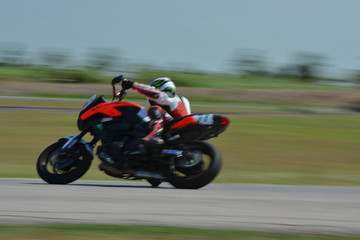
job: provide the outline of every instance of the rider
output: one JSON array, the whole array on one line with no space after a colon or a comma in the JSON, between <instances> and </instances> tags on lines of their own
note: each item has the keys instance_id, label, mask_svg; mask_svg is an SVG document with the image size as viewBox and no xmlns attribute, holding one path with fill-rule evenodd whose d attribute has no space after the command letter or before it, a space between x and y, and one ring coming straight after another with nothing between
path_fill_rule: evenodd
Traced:
<instances>
[{"instance_id":1,"label":"rider","mask_svg":"<svg viewBox=\"0 0 360 240\"><path fill-rule=\"evenodd\" d=\"M150 119L150 126L152 129L149 134L140 140L140 143L151 146L164 144L164 140L160 137L163 130L163 122L166 122L174 118L182 117L191 114L189 101L185 98L175 94L176 89L175 85L171 79L167 77L161 77L154 80L148 85L138 83L127 78L125 78L121 75L113 79L113 81L118 82L122 81L122 88L126 90L131 88L137 90L140 94L145 95L148 99L148 104L151 106L148 110L148 115Z\"/></svg>"}]
</instances>

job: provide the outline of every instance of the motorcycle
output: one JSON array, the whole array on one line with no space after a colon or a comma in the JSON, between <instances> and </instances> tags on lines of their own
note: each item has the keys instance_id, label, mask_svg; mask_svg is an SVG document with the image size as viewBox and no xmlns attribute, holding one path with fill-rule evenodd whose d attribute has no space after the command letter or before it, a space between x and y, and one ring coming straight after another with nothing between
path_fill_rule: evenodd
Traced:
<instances>
[{"instance_id":1,"label":"motorcycle","mask_svg":"<svg viewBox=\"0 0 360 240\"><path fill-rule=\"evenodd\" d=\"M216 136L225 131L229 124L229 119L223 116L212 114L191 114L187 116L174 119L164 124L162 138L165 143L146 151L139 145L137 140L147 135L150 130L149 122L144 120L143 115L147 109L136 103L122 101L128 92L121 88L119 83L112 83L113 91L113 100L108 102L102 94L99 98L95 94L88 100L80 111L77 123L78 128L81 132L77 135L62 137L56 142L47 147L40 155L37 161L37 172L44 181L50 184L68 184L82 177L88 170L94 158L94 151L96 147L96 154L101 161L98 168L109 176L130 180L146 180L155 188L163 182L168 182L176 188L191 189L199 189L213 181L220 171L222 164L221 154L217 148L205 141ZM83 138L88 132L94 137L90 142L86 142Z\"/></svg>"}]
</instances>

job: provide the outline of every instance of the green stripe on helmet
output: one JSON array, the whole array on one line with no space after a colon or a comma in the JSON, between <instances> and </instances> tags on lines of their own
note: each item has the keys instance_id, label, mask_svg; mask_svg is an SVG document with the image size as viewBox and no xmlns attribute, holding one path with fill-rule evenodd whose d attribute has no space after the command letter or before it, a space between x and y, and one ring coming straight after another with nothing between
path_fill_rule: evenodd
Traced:
<instances>
[{"instance_id":1,"label":"green stripe on helmet","mask_svg":"<svg viewBox=\"0 0 360 240\"><path fill-rule=\"evenodd\" d=\"M175 89L176 89L174 84L170 78L166 77L162 77L154 80L150 83L150 86L154 87L162 91L171 92L175 94Z\"/></svg>"},{"instance_id":2,"label":"green stripe on helmet","mask_svg":"<svg viewBox=\"0 0 360 240\"><path fill-rule=\"evenodd\" d=\"M152 85L149 86L152 86L156 88L157 89L161 88L166 82L165 80L159 80L157 81L156 81L150 84Z\"/></svg>"},{"instance_id":3,"label":"green stripe on helmet","mask_svg":"<svg viewBox=\"0 0 360 240\"><path fill-rule=\"evenodd\" d=\"M164 92L169 91L175 93L175 89L170 87L165 88L163 91L166 91Z\"/></svg>"}]
</instances>

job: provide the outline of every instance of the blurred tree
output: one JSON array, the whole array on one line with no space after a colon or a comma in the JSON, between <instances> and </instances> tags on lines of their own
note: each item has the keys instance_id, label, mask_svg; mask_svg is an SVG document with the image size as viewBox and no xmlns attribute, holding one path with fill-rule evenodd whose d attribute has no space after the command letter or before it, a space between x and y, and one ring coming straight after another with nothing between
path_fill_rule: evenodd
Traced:
<instances>
[{"instance_id":1,"label":"blurred tree","mask_svg":"<svg viewBox=\"0 0 360 240\"><path fill-rule=\"evenodd\" d=\"M303 81L307 80L311 78L321 78L322 74L322 67L324 67L326 62L327 58L325 55L316 53L302 52L296 52L293 57L294 61L294 65L297 70L298 77Z\"/></svg>"},{"instance_id":2,"label":"blurred tree","mask_svg":"<svg viewBox=\"0 0 360 240\"><path fill-rule=\"evenodd\" d=\"M44 49L41 53L41 57L44 64L48 66L60 68L58 67L65 67L69 62L71 58L70 55L70 51L66 49L53 48L51 49Z\"/></svg>"},{"instance_id":3,"label":"blurred tree","mask_svg":"<svg viewBox=\"0 0 360 240\"><path fill-rule=\"evenodd\" d=\"M282 77L296 77L296 78L300 77L297 66L296 66L293 64L288 64L283 66L282 66L275 70L275 76Z\"/></svg>"},{"instance_id":4,"label":"blurred tree","mask_svg":"<svg viewBox=\"0 0 360 240\"><path fill-rule=\"evenodd\" d=\"M103 48L93 48L89 50L88 57L88 63L87 65L91 68L93 68L101 70L109 70L117 64L119 60L119 51L115 49Z\"/></svg>"},{"instance_id":5,"label":"blurred tree","mask_svg":"<svg viewBox=\"0 0 360 240\"><path fill-rule=\"evenodd\" d=\"M24 56L26 55L27 51L26 52L27 48L26 45L18 43L2 43L0 46L0 62L17 65L20 64L24 64Z\"/></svg>"},{"instance_id":6,"label":"blurred tree","mask_svg":"<svg viewBox=\"0 0 360 240\"><path fill-rule=\"evenodd\" d=\"M266 67L267 63L266 60L265 51L256 49L240 49L235 52L235 55L232 61L232 64L236 73L240 75L247 74L251 74L266 75L267 73Z\"/></svg>"},{"instance_id":7,"label":"blurred tree","mask_svg":"<svg viewBox=\"0 0 360 240\"><path fill-rule=\"evenodd\" d=\"M359 81L360 83L360 67L358 67L350 73L351 77L351 80L355 81Z\"/></svg>"},{"instance_id":8,"label":"blurred tree","mask_svg":"<svg viewBox=\"0 0 360 240\"><path fill-rule=\"evenodd\" d=\"M350 75L351 75L350 78L351 81L359 81L360 83L360 70L353 70Z\"/></svg>"}]
</instances>

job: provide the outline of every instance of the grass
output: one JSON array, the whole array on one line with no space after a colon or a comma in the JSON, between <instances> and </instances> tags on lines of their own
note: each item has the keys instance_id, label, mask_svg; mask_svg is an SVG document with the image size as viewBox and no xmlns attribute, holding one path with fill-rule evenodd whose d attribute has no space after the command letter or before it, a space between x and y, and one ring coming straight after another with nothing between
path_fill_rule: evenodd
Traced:
<instances>
[{"instance_id":1,"label":"grass","mask_svg":"<svg viewBox=\"0 0 360 240\"><path fill-rule=\"evenodd\" d=\"M247 231L225 230L195 229L168 227L134 226L95 225L52 225L36 226L0 226L0 239L17 239L30 240L53 239L53 240L60 239L78 240L103 239L109 240L114 239L139 240L143 239L150 240L156 240L160 239L173 240L191 239L206 240L219 239L230 240L234 239L249 240L320 240L353 240L360 239L360 236L334 236L310 234L271 233L251 232Z\"/></svg>"},{"instance_id":2,"label":"grass","mask_svg":"<svg viewBox=\"0 0 360 240\"><path fill-rule=\"evenodd\" d=\"M232 75L214 75L203 73L172 72L159 70L140 70L128 74L133 80L144 83L150 83L151 80L162 76L167 76L173 79L176 83L178 87L186 87L229 88L259 88L282 89L359 89L355 87L347 87L320 85L314 83L318 79L310 79L306 81L300 81L298 78L251 75L236 76ZM0 78L7 79L12 79L24 81L39 81L62 82L67 82L72 81L82 83L109 83L111 78L118 73L107 73L91 70L57 69L46 67L20 66L6 66L4 65L0 67Z\"/></svg>"},{"instance_id":3,"label":"grass","mask_svg":"<svg viewBox=\"0 0 360 240\"><path fill-rule=\"evenodd\" d=\"M315 104L306 104L299 100L290 102L280 101L281 100L258 99L254 98L254 100L232 99L219 98L212 96L192 96L187 95L186 97L191 101L191 108L195 111L202 111L202 109L208 111L215 107L217 111L220 106L222 111L232 111L242 109L251 109L251 111L280 111L305 112L309 113L313 112L312 108L321 109L321 108L344 109L350 110L350 106L359 107L355 104L346 106L319 106ZM21 97L28 97L51 98L67 100L65 99L77 100L78 104L74 107L81 107L93 94L71 94L53 93L37 92L28 94ZM21 102L21 106L37 106L38 104L43 105L43 101L31 100L33 101L25 101L22 99L2 100L2 105L15 106ZM132 92L126 96L126 101L137 102L147 106L146 99L144 96ZM55 107L64 106L66 101L59 101L55 100L50 102L46 105ZM109 101L112 99L112 95L104 94L105 98ZM198 105L203 105L200 109ZM355 111L360 111L356 109L352 109ZM102 94L98 94L99 97ZM73 104L71 103L67 105Z\"/></svg>"},{"instance_id":4,"label":"grass","mask_svg":"<svg viewBox=\"0 0 360 240\"><path fill-rule=\"evenodd\" d=\"M208 112L215 111L241 111L241 115L230 115L231 124L228 130L217 138L210 140L222 153L224 162L223 168L215 182L220 183L254 183L275 184L360 186L360 179L358 175L360 168L360 156L357 151L360 140L360 120L357 114L345 115L288 114L269 114L273 110L263 111L246 109L246 115L241 108L193 107L194 110ZM273 240L288 239L297 240L314 239L335 240L360 239L360 236L332 236L308 234L266 233L255 232L190 229L166 227L123 226L103 225L55 225L33 226L8 226L0 225L0 239L127 239L131 240L146 239L212 239ZM35 168L36 159L44 148L62 136L77 134L76 122L77 114L48 113L32 111L30 112L1 112L0 125L0 177L38 178ZM308 88L322 88L335 89L332 87L317 86L309 83L298 83L291 79L271 79L251 77L237 78L208 77L191 74L172 76L186 79L185 84L195 84L211 87ZM83 102L70 102L18 101L0 100L0 105L81 108ZM91 168L82 179L93 180L116 180L99 171L97 167L99 161L96 157ZM27 80L29 76L34 77L29 81L38 81L44 77L40 73L37 78L32 71L22 72L12 68L13 73L8 73L9 78L18 73L18 79ZM210 96L192 99L192 103L219 104L220 99L214 99ZM69 95L58 95L43 93L37 94L43 97L76 97ZM143 98L138 99L129 96L129 100L143 102ZM221 104L230 104L234 101L221 100ZM199 82L193 83L194 78L200 78ZM4 77L2 68L0 68L0 76ZM90 96L78 96L85 99ZM283 106L292 106L285 102ZM249 103L248 105L257 106L257 104Z\"/></svg>"},{"instance_id":5,"label":"grass","mask_svg":"<svg viewBox=\"0 0 360 240\"><path fill-rule=\"evenodd\" d=\"M84 82L91 83L108 81L108 77L102 75L95 71L89 70L81 70L61 69L57 69L48 67L30 66L0 66L0 78L27 81L39 81L62 82L66 82L66 79L70 80L74 80L76 82Z\"/></svg>"},{"instance_id":6,"label":"grass","mask_svg":"<svg viewBox=\"0 0 360 240\"><path fill-rule=\"evenodd\" d=\"M210 141L220 148L224 156L224 171L217 181L224 182L268 183L281 184L342 185L359 185L360 181L357 173L360 169L360 157L357 151L360 140L360 121L358 116L296 115L280 116L251 116L231 117L232 122L228 131L218 138Z\"/></svg>"},{"instance_id":7,"label":"grass","mask_svg":"<svg viewBox=\"0 0 360 240\"><path fill-rule=\"evenodd\" d=\"M160 76L168 76L176 82L177 86L192 87L200 87L215 88L219 89L224 88L259 88L282 89L349 89L354 87L348 87L330 86L313 84L318 80L316 79L309 79L306 81L301 81L300 79L293 77L283 77L269 76L253 75L251 74L239 76L227 75L211 75L203 73L194 73L170 72L155 70L142 70L137 75L137 81L141 81L145 83L149 83L149 80L154 79Z\"/></svg>"},{"instance_id":8,"label":"grass","mask_svg":"<svg viewBox=\"0 0 360 240\"><path fill-rule=\"evenodd\" d=\"M229 129L217 138L210 140L222 153L224 161L223 169L215 182L220 183L256 183L322 185L360 185L358 174L360 170L360 156L358 152L358 146L360 142L360 120L357 114L352 115L280 114L252 114L247 110L247 115L229 115L231 122ZM73 135L78 133L76 125L77 114L67 114L39 112L2 112L0 120L1 143L0 148L0 177L13 177L38 178L35 168L35 163L42 150L62 136ZM97 166L99 161L96 157L89 172L82 179L114 180L98 170ZM67 107L81 107L82 103L38 102L36 106L49 106L53 104L59 107L62 103ZM6 100L0 100L1 104ZM205 110L210 111L215 108Z\"/></svg>"}]
</instances>

